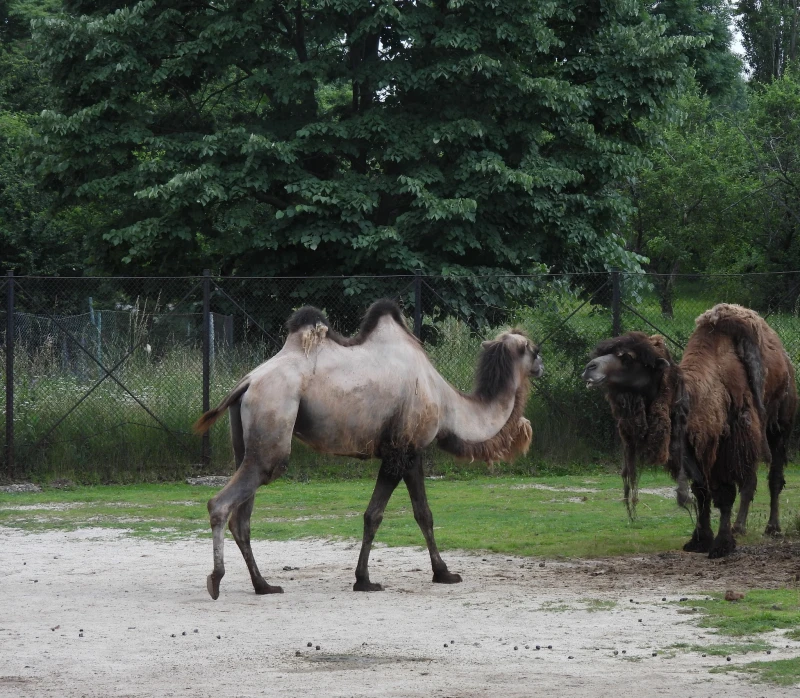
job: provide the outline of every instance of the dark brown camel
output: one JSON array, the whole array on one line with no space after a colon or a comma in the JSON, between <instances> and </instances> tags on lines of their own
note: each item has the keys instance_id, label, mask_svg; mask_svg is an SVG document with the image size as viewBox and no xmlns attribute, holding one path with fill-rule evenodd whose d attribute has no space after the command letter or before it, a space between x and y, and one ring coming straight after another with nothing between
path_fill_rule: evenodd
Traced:
<instances>
[{"instance_id":1,"label":"dark brown camel","mask_svg":"<svg viewBox=\"0 0 800 698\"><path fill-rule=\"evenodd\" d=\"M683 506L689 501L688 482L696 500L697 526L684 551L707 552L712 559L727 555L735 549L734 533L744 532L748 511L756 489L758 462L763 459L769 463L770 515L765 534L779 533L779 495L785 483L783 470L787 460L787 443L793 424L797 401L794 370L778 336L756 312L737 305L719 304L696 319L696 328L688 341L680 366L674 362L661 336L634 332L599 343L582 375L588 387L603 386L618 426L624 449L623 475L625 501L631 514L637 501L637 460L663 465L678 482L678 500ZM722 514L716 540L710 525L710 501ZM731 513L738 487L741 496L740 507L735 526L731 528Z\"/></svg>"},{"instance_id":2,"label":"dark brown camel","mask_svg":"<svg viewBox=\"0 0 800 698\"><path fill-rule=\"evenodd\" d=\"M288 337L281 352L246 375L218 407L204 414L194 427L202 434L229 408L232 439L237 471L225 487L207 503L213 535L214 568L207 581L208 592L216 600L224 570L224 527L227 522L247 565L256 594L281 593L282 588L268 585L256 566L250 543L250 520L256 489L276 479L286 471L293 436L320 452L382 460L374 493L364 516L364 533L353 590L377 591L383 588L369 579L368 562L371 546L390 496L402 479L408 488L415 518L421 529L430 554L434 583L458 583L462 577L448 571L434 541L433 522L425 490L421 451L432 442L460 457L489 461L508 460L528 450L532 434L530 424L523 414L528 394L530 376L540 377L544 368L537 348L519 331L506 332L482 344L474 392L466 395L449 385L433 367L420 343L406 328L399 308L390 301L378 301L369 308L357 336L348 339L330 330L326 317L311 306L296 311L287 322Z\"/></svg>"}]
</instances>

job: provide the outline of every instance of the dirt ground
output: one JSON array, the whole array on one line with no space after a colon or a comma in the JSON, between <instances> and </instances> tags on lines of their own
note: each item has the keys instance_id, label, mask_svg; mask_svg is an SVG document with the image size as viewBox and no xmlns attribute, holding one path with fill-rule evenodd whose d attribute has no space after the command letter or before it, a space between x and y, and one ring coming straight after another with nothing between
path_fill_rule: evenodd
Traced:
<instances>
[{"instance_id":1,"label":"dirt ground","mask_svg":"<svg viewBox=\"0 0 800 698\"><path fill-rule=\"evenodd\" d=\"M742 675L708 673L711 668L763 659L757 654L702 658L699 652L669 649L677 643L707 645L725 641L694 625L697 616L671 602L731 588L738 591L795 584L800 573L800 550L781 544L747 549L721 562L680 552L646 556L572 562L443 551L450 568L465 576L462 585L432 585L427 553L422 548L375 548L370 576L387 587L383 593L352 593L358 544L322 541L254 542L254 551L267 580L284 586L284 595L254 596L242 558L230 538L226 550L227 572L218 602L210 600L204 583L211 566L210 540L142 540L104 529L29 534L1 528L0 565L4 582L0 618L0 697L301 696L463 697L482 696L617 696L633 692L641 696L797 696L797 690L755 684ZM776 633L766 638L778 646L769 659L799 656L800 646Z\"/></svg>"}]
</instances>

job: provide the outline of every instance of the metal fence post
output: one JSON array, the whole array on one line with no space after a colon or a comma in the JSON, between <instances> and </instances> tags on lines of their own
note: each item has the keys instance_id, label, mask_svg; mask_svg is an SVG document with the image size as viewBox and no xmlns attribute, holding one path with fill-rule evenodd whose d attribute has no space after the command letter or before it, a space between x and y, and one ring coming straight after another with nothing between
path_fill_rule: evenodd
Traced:
<instances>
[{"instance_id":1,"label":"metal fence post","mask_svg":"<svg viewBox=\"0 0 800 698\"><path fill-rule=\"evenodd\" d=\"M210 299L211 287L210 270L206 269L203 273L202 347L202 409L204 413L210 409ZM204 467L209 467L211 459L210 434L207 430L202 436L202 444L201 461Z\"/></svg>"},{"instance_id":2,"label":"metal fence post","mask_svg":"<svg viewBox=\"0 0 800 698\"><path fill-rule=\"evenodd\" d=\"M14 460L14 341L15 337L14 316L14 288L15 282L13 273L10 269L7 273L6 304L7 321L6 326L6 432L5 459L7 475L9 479L13 478L15 465Z\"/></svg>"},{"instance_id":3,"label":"metal fence post","mask_svg":"<svg viewBox=\"0 0 800 698\"><path fill-rule=\"evenodd\" d=\"M415 275L413 289L414 287L414 333L417 338L421 340L422 322L422 282L420 270L415 270Z\"/></svg>"},{"instance_id":4,"label":"metal fence post","mask_svg":"<svg viewBox=\"0 0 800 698\"><path fill-rule=\"evenodd\" d=\"M611 270L612 292L612 335L616 337L620 335L622 331L621 322L621 298L620 273L618 269Z\"/></svg>"}]
</instances>

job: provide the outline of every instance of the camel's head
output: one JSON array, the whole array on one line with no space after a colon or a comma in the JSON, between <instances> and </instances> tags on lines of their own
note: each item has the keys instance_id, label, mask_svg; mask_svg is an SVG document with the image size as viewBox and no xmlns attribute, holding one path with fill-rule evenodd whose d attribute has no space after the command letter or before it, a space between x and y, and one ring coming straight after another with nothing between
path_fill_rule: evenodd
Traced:
<instances>
[{"instance_id":1,"label":"camel's head","mask_svg":"<svg viewBox=\"0 0 800 698\"><path fill-rule=\"evenodd\" d=\"M665 369L671 365L672 360L663 338L659 335L649 336L641 332L630 332L624 335L599 342L581 376L589 389L599 385L619 391L642 393L652 389Z\"/></svg>"},{"instance_id":2,"label":"camel's head","mask_svg":"<svg viewBox=\"0 0 800 698\"><path fill-rule=\"evenodd\" d=\"M524 376L538 378L544 374L544 366L542 356L538 346L533 343L521 329L515 329L500 334L493 340L483 341L482 346L485 353L494 348L501 348L508 349L508 355L517 358L520 371Z\"/></svg>"}]
</instances>

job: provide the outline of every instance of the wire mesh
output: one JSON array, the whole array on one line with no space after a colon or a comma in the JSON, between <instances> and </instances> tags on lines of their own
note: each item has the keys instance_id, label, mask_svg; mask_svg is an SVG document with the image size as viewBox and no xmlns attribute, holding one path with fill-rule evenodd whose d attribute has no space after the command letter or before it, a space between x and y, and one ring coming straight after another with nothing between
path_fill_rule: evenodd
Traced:
<instances>
[{"instance_id":1,"label":"wire mesh","mask_svg":"<svg viewBox=\"0 0 800 698\"><path fill-rule=\"evenodd\" d=\"M200 439L190 432L203 407L203 278L17 278L14 282L14 429L16 462L11 477L65 478L91 482L173 479L201 472L230 472L234 464L226 428L214 427L209 462L203 463ZM536 381L527 412L535 431L529 462L551 459L572 462L610 458L616 447L614 424L600 391L586 391L579 376L593 347L615 328L614 283L610 273L480 277L424 276L277 278L209 277L208 380L211 405L218 403L244 374L279 351L285 338L284 322L294 309L310 303L324 311L335 329L346 335L356 332L366 307L377 298L394 298L401 306L410 330L418 313L421 338L434 366L459 390L470 391L481 342L510 327L521 327L541 347L546 374ZM616 321L622 331L637 329L666 336L677 359L693 329L695 317L719 301L737 302L760 311L780 335L793 362L800 358L800 272L775 275L711 276L619 274L619 307ZM0 374L6 389L6 313L0 308ZM0 426L0 441L5 448L5 409Z\"/></svg>"}]
</instances>

